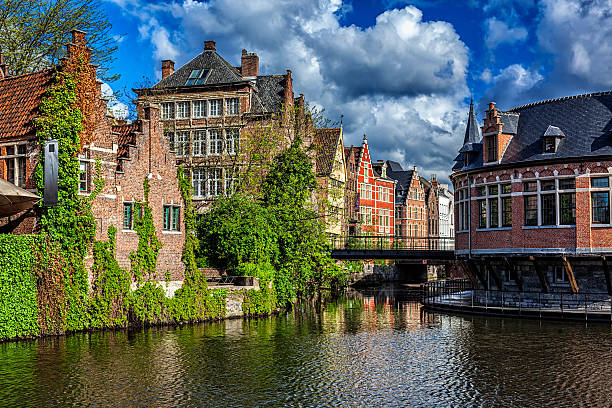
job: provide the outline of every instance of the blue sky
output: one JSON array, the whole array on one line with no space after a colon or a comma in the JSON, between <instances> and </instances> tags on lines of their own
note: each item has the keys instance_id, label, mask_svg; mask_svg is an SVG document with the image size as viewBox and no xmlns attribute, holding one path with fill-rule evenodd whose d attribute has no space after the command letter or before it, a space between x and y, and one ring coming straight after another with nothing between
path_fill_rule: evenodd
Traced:
<instances>
[{"instance_id":1,"label":"blue sky","mask_svg":"<svg viewBox=\"0 0 612 408\"><path fill-rule=\"evenodd\" d=\"M235 65L240 65L240 53L243 48L260 55L260 74L280 74L292 69L295 95L302 93L313 104L325 109L325 115L333 121L344 115L345 145L359 145L365 132L375 159L395 159L407 168L418 166L422 175L436 174L445 180L463 138L470 97L474 98L480 118L488 102L495 101L502 110L538 100L612 89L612 0L418 0L414 1L394 0L239 0L181 1L104 0L119 46L118 57L111 70L122 78L110 85L116 90L128 89L159 80L161 59L172 59L180 66L202 51L204 40L216 40L218 53Z\"/></svg>"}]
</instances>

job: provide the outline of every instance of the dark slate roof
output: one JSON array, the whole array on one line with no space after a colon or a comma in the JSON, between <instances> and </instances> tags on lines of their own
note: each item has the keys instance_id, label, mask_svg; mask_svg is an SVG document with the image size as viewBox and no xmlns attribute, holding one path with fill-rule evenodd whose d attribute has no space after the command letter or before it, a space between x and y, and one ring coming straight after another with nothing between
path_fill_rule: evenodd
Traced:
<instances>
[{"instance_id":1,"label":"dark slate roof","mask_svg":"<svg viewBox=\"0 0 612 408\"><path fill-rule=\"evenodd\" d=\"M517 133L517 128L519 120L519 115L515 113L507 112L498 112L499 117L502 124L502 132L505 134L511 134L513 135Z\"/></svg>"},{"instance_id":2,"label":"dark slate roof","mask_svg":"<svg viewBox=\"0 0 612 408\"><path fill-rule=\"evenodd\" d=\"M511 140L500 164L556 159L605 156L612 155L612 91L581 95L538 102L518 107L502 114L509 118L517 117L516 133ZM558 132L553 129L549 130L550 126L557 127L565 136L559 144L557 152L544 154L541 137L547 132ZM469 153L473 158L469 165L459 169L464 170L476 169L483 167L482 154ZM506 133L508 129L504 127L502 132ZM453 169L457 170L458 163ZM478 148L483 149L481 143Z\"/></svg>"},{"instance_id":3,"label":"dark slate roof","mask_svg":"<svg viewBox=\"0 0 612 408\"><path fill-rule=\"evenodd\" d=\"M511 141L501 163L511 163L521 161L532 161L541 159L564 158L587 156L612 155L612 91L594 94L589 94L540 102L512 109L512 111L520 114L517 133ZM556 153L543 154L543 149L541 138L550 125L558 127L565 134L565 138L560 142Z\"/></svg>"},{"instance_id":4,"label":"dark slate roof","mask_svg":"<svg viewBox=\"0 0 612 408\"><path fill-rule=\"evenodd\" d=\"M395 161L388 160L387 163L388 165L388 169L392 171L403 171L401 164Z\"/></svg>"},{"instance_id":5,"label":"dark slate roof","mask_svg":"<svg viewBox=\"0 0 612 408\"><path fill-rule=\"evenodd\" d=\"M271 75L269 76L258 76L256 80L256 86L258 91L254 97L255 103L252 112L256 113L277 112L281 110L282 105L284 98L284 90L286 86L286 79L284 75Z\"/></svg>"},{"instance_id":6,"label":"dark slate roof","mask_svg":"<svg viewBox=\"0 0 612 408\"><path fill-rule=\"evenodd\" d=\"M239 71L232 66L213 50L207 50L197 56L167 77L163 79L151 88L153 89L174 88L186 86L186 82L193 70L210 69L204 85L210 85L227 84L240 82L244 81Z\"/></svg>"},{"instance_id":7,"label":"dark slate roof","mask_svg":"<svg viewBox=\"0 0 612 408\"><path fill-rule=\"evenodd\" d=\"M18 76L8 77L0 81L0 140L35 136L35 128L34 119L38 116L40 103L47 89L52 85L55 71L52 67L38 72Z\"/></svg>"},{"instance_id":8,"label":"dark slate roof","mask_svg":"<svg viewBox=\"0 0 612 408\"><path fill-rule=\"evenodd\" d=\"M471 100L469 113L468 116L468 122L466 128L463 145L471 144L480 142L481 138L480 128L479 128L474 111L473 99Z\"/></svg>"},{"instance_id":9,"label":"dark slate roof","mask_svg":"<svg viewBox=\"0 0 612 408\"><path fill-rule=\"evenodd\" d=\"M385 180L395 180L389 176L389 167L387 162L386 176L384 178L382 175L382 167L385 162L378 161L376 162L372 162L372 168L374 176Z\"/></svg>"},{"instance_id":10,"label":"dark slate roof","mask_svg":"<svg viewBox=\"0 0 612 408\"><path fill-rule=\"evenodd\" d=\"M328 176L332 173L335 154L337 149L340 137L340 128L334 128L330 129L316 129L313 144L316 154L316 173L320 176Z\"/></svg>"}]
</instances>

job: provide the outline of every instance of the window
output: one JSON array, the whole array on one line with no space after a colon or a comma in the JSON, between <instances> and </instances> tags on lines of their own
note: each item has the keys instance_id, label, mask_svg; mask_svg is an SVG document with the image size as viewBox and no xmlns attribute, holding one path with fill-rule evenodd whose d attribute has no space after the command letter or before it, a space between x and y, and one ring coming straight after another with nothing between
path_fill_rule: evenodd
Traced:
<instances>
[{"instance_id":1,"label":"window","mask_svg":"<svg viewBox=\"0 0 612 408\"><path fill-rule=\"evenodd\" d=\"M524 210L525 218L524 222L526 226L533 226L538 225L538 211L537 202L538 200L536 195L529 196L524 196Z\"/></svg>"},{"instance_id":2,"label":"window","mask_svg":"<svg viewBox=\"0 0 612 408\"><path fill-rule=\"evenodd\" d=\"M196 197L204 197L206 193L205 191L206 175L206 170L203 168L194 168L193 171L193 177L192 181L193 187L193 195Z\"/></svg>"},{"instance_id":3,"label":"window","mask_svg":"<svg viewBox=\"0 0 612 408\"><path fill-rule=\"evenodd\" d=\"M206 154L206 130L198 130L193 132L193 136L192 153L195 156L202 156Z\"/></svg>"},{"instance_id":4,"label":"window","mask_svg":"<svg viewBox=\"0 0 612 408\"><path fill-rule=\"evenodd\" d=\"M200 70L192 70L189 77L186 82L185 84L186 86L197 85L203 85L205 82L209 72L210 72L210 69L204 69Z\"/></svg>"},{"instance_id":5,"label":"window","mask_svg":"<svg viewBox=\"0 0 612 408\"><path fill-rule=\"evenodd\" d=\"M486 187L482 186L483 187L477 187L476 195L479 196L485 196L486 194Z\"/></svg>"},{"instance_id":6,"label":"window","mask_svg":"<svg viewBox=\"0 0 612 408\"><path fill-rule=\"evenodd\" d=\"M5 180L23 188L26 188L26 170L27 165L26 152L26 144L16 145L6 146L5 151L4 160L6 167Z\"/></svg>"},{"instance_id":7,"label":"window","mask_svg":"<svg viewBox=\"0 0 612 408\"><path fill-rule=\"evenodd\" d=\"M512 198L510 197L502 197L502 226L505 227L511 227L512 225Z\"/></svg>"},{"instance_id":8,"label":"window","mask_svg":"<svg viewBox=\"0 0 612 408\"><path fill-rule=\"evenodd\" d=\"M186 119L190 117L190 103L188 102L177 102L176 105L176 118L179 119Z\"/></svg>"},{"instance_id":9,"label":"window","mask_svg":"<svg viewBox=\"0 0 612 408\"><path fill-rule=\"evenodd\" d=\"M175 136L174 132L173 132L168 131L164 133L165 136L169 142L170 147L170 151L175 151Z\"/></svg>"},{"instance_id":10,"label":"window","mask_svg":"<svg viewBox=\"0 0 612 408\"><path fill-rule=\"evenodd\" d=\"M499 221L498 214L499 216L498 207L498 199L496 198L493 198L489 199L489 227L492 228L497 228L499 225Z\"/></svg>"},{"instance_id":11,"label":"window","mask_svg":"<svg viewBox=\"0 0 612 408\"><path fill-rule=\"evenodd\" d=\"M490 162L497 161L497 136L495 135L493 136L487 136L486 138L487 152L487 162Z\"/></svg>"},{"instance_id":12,"label":"window","mask_svg":"<svg viewBox=\"0 0 612 408\"><path fill-rule=\"evenodd\" d=\"M180 206L170 205L163 205L163 230L170 231L179 231L180 211Z\"/></svg>"},{"instance_id":13,"label":"window","mask_svg":"<svg viewBox=\"0 0 612 408\"><path fill-rule=\"evenodd\" d=\"M198 101L193 101L193 117L196 118L201 118L206 117L206 101L200 100L196 100Z\"/></svg>"},{"instance_id":14,"label":"window","mask_svg":"<svg viewBox=\"0 0 612 408\"><path fill-rule=\"evenodd\" d=\"M124 202L123 205L124 205L123 218L123 229L126 230L132 230L133 228L133 219L134 207L134 203L130 202Z\"/></svg>"},{"instance_id":15,"label":"window","mask_svg":"<svg viewBox=\"0 0 612 408\"><path fill-rule=\"evenodd\" d=\"M79 164L80 176L79 191L86 192L88 191L88 163L84 161L80 161Z\"/></svg>"},{"instance_id":16,"label":"window","mask_svg":"<svg viewBox=\"0 0 612 408\"><path fill-rule=\"evenodd\" d=\"M234 194L238 185L238 179L234 177L227 177L226 175L225 182L225 193L228 197Z\"/></svg>"},{"instance_id":17,"label":"window","mask_svg":"<svg viewBox=\"0 0 612 408\"><path fill-rule=\"evenodd\" d=\"M559 193L560 205L560 225L576 225L576 210L575 193Z\"/></svg>"},{"instance_id":18,"label":"window","mask_svg":"<svg viewBox=\"0 0 612 408\"><path fill-rule=\"evenodd\" d=\"M554 137L544 137L543 140L543 152L546 153L555 153L556 151L556 138Z\"/></svg>"},{"instance_id":19,"label":"window","mask_svg":"<svg viewBox=\"0 0 612 408\"><path fill-rule=\"evenodd\" d=\"M187 131L176 132L175 139L175 150L177 156L184 156L188 155L189 151L189 132Z\"/></svg>"},{"instance_id":20,"label":"window","mask_svg":"<svg viewBox=\"0 0 612 408\"><path fill-rule=\"evenodd\" d=\"M226 135L227 153L231 155L235 155L239 153L240 138L239 133L239 128L231 128L226 130Z\"/></svg>"},{"instance_id":21,"label":"window","mask_svg":"<svg viewBox=\"0 0 612 408\"><path fill-rule=\"evenodd\" d=\"M555 181L553 180L545 180L540 182L540 186L542 191L546 191L555 190Z\"/></svg>"},{"instance_id":22,"label":"window","mask_svg":"<svg viewBox=\"0 0 612 408\"><path fill-rule=\"evenodd\" d=\"M363 169L364 167L364 182L367 183L368 183L369 179L368 169L368 165L369 164L365 163Z\"/></svg>"},{"instance_id":23,"label":"window","mask_svg":"<svg viewBox=\"0 0 612 408\"><path fill-rule=\"evenodd\" d=\"M214 100L209 100L209 116L214 117L221 116L221 110L222 106L221 104L222 100L218 99L212 99Z\"/></svg>"},{"instance_id":24,"label":"window","mask_svg":"<svg viewBox=\"0 0 612 408\"><path fill-rule=\"evenodd\" d=\"M207 180L208 184L207 189L208 196L215 197L223 194L223 188L222 169L218 168L212 168L208 170L208 175Z\"/></svg>"},{"instance_id":25,"label":"window","mask_svg":"<svg viewBox=\"0 0 612 408\"><path fill-rule=\"evenodd\" d=\"M610 210L609 205L609 192L591 192L592 210L592 223L597 224L609 224L610 220L609 215Z\"/></svg>"},{"instance_id":26,"label":"window","mask_svg":"<svg viewBox=\"0 0 612 408\"><path fill-rule=\"evenodd\" d=\"M175 115L175 107L173 102L164 102L166 103L162 103L162 119L174 119Z\"/></svg>"},{"instance_id":27,"label":"window","mask_svg":"<svg viewBox=\"0 0 612 408\"><path fill-rule=\"evenodd\" d=\"M509 194L513 191L512 190L511 184L507 183L509 184L504 184L501 186L502 190L502 194Z\"/></svg>"},{"instance_id":28,"label":"window","mask_svg":"<svg viewBox=\"0 0 612 408\"><path fill-rule=\"evenodd\" d=\"M493 185L488 187L488 194L491 195L497 195L498 193L498 187L497 185Z\"/></svg>"},{"instance_id":29,"label":"window","mask_svg":"<svg viewBox=\"0 0 612 408\"><path fill-rule=\"evenodd\" d=\"M523 185L523 191L526 192L533 192L537 191L537 182L535 181L531 181L529 182L524 182Z\"/></svg>"},{"instance_id":30,"label":"window","mask_svg":"<svg viewBox=\"0 0 612 408\"><path fill-rule=\"evenodd\" d=\"M556 225L556 198L555 194L545 194L541 195L542 215L542 225Z\"/></svg>"},{"instance_id":31,"label":"window","mask_svg":"<svg viewBox=\"0 0 612 408\"><path fill-rule=\"evenodd\" d=\"M564 283L568 282L567 276L565 272L565 268L564 267L559 265L557 265L550 267L554 270L552 270L553 278L555 283Z\"/></svg>"},{"instance_id":32,"label":"window","mask_svg":"<svg viewBox=\"0 0 612 408\"><path fill-rule=\"evenodd\" d=\"M573 189L575 188L575 180L574 178L571 178L567 179L561 179L557 182L559 182L559 188L560 190Z\"/></svg>"},{"instance_id":33,"label":"window","mask_svg":"<svg viewBox=\"0 0 612 408\"><path fill-rule=\"evenodd\" d=\"M591 187L597 188L598 187L609 187L609 178L607 177L595 177L591 178Z\"/></svg>"},{"instance_id":34,"label":"window","mask_svg":"<svg viewBox=\"0 0 612 408\"><path fill-rule=\"evenodd\" d=\"M507 283L509 283L514 282L513 273L512 269L506 267L506 268L503 269L503 281Z\"/></svg>"},{"instance_id":35,"label":"window","mask_svg":"<svg viewBox=\"0 0 612 408\"><path fill-rule=\"evenodd\" d=\"M486 228L487 224L486 213L486 200L480 200L478 201L479 213L479 227L482 228Z\"/></svg>"},{"instance_id":36,"label":"window","mask_svg":"<svg viewBox=\"0 0 612 408\"><path fill-rule=\"evenodd\" d=\"M239 99L237 98L228 98L230 99L226 99L226 114L229 115L238 115L239 113Z\"/></svg>"},{"instance_id":37,"label":"window","mask_svg":"<svg viewBox=\"0 0 612 408\"><path fill-rule=\"evenodd\" d=\"M223 140L219 130L217 129L211 129L208 131L209 141L209 155L218 155L222 153L223 149Z\"/></svg>"}]
</instances>

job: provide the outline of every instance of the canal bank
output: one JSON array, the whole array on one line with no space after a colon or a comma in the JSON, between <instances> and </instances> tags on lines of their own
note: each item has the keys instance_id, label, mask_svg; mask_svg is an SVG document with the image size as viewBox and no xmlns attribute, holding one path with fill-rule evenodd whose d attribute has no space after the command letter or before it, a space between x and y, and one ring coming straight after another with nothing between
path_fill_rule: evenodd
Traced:
<instances>
[{"instance_id":1,"label":"canal bank","mask_svg":"<svg viewBox=\"0 0 612 408\"><path fill-rule=\"evenodd\" d=\"M610 367L612 363L612 332L609 326L569 322L556 323L491 317L446 315L423 310L417 302L407 300L404 289L397 286L387 286L380 290L352 291L320 308L301 305L293 311L259 319L235 319L191 325L96 332L0 344L0 406L82 406L291 407L346 406L423 407L446 406L545 407L576 406L606 407L612 405Z\"/></svg>"}]
</instances>

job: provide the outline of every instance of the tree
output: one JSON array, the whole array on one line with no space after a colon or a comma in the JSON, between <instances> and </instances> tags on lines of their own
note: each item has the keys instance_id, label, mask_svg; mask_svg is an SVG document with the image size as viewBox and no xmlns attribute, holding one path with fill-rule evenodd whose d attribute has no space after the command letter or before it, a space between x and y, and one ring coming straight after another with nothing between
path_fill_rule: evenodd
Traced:
<instances>
[{"instance_id":1,"label":"tree","mask_svg":"<svg viewBox=\"0 0 612 408\"><path fill-rule=\"evenodd\" d=\"M0 50L4 56L9 75L19 75L35 71L58 63L65 55L65 44L70 42L70 31L76 28L87 33L89 46L92 50L92 58L94 63L100 66L99 75L105 80L114 80L118 77L105 77L117 47L111 34L111 25L102 7L101 0L0 0Z\"/></svg>"}]
</instances>

